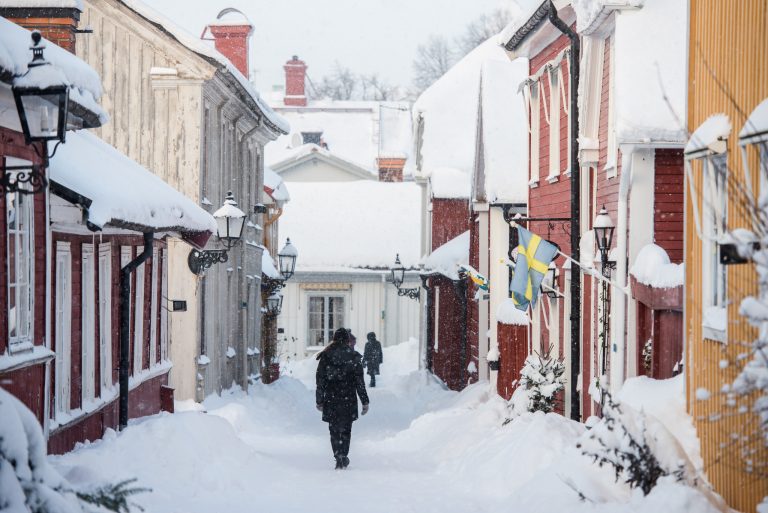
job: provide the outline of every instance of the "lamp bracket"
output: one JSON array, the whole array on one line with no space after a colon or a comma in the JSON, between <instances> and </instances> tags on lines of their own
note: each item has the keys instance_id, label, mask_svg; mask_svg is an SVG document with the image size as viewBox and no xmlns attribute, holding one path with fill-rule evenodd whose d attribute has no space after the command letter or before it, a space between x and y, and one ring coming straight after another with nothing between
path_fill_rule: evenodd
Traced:
<instances>
[{"instance_id":1,"label":"lamp bracket","mask_svg":"<svg viewBox=\"0 0 768 513\"><path fill-rule=\"evenodd\" d=\"M285 280L272 279L268 279L262 282L262 286L265 288L268 295L271 295L276 293L285 287Z\"/></svg>"},{"instance_id":2,"label":"lamp bracket","mask_svg":"<svg viewBox=\"0 0 768 513\"><path fill-rule=\"evenodd\" d=\"M30 164L32 165L14 166L4 166L2 176L0 176L0 194L11 193L16 192L24 194L35 194L43 191L46 187L48 182L42 170L42 166L38 164Z\"/></svg>"},{"instance_id":3,"label":"lamp bracket","mask_svg":"<svg viewBox=\"0 0 768 513\"><path fill-rule=\"evenodd\" d=\"M401 297L409 297L407 298L418 300L420 296L420 288L398 288L398 296Z\"/></svg>"},{"instance_id":4,"label":"lamp bracket","mask_svg":"<svg viewBox=\"0 0 768 513\"><path fill-rule=\"evenodd\" d=\"M198 275L202 274L216 263L225 263L228 259L227 250L205 250L201 251L194 249L188 254L188 266L191 272Z\"/></svg>"}]
</instances>

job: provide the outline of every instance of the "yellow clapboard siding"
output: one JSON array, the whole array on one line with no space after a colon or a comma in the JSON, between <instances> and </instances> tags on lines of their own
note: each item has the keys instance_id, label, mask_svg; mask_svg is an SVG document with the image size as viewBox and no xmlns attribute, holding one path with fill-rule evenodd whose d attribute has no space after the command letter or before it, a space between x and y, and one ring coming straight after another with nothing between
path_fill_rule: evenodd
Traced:
<instances>
[{"instance_id":1,"label":"yellow clapboard siding","mask_svg":"<svg viewBox=\"0 0 768 513\"><path fill-rule=\"evenodd\" d=\"M737 312L741 298L757 293L757 279L754 266L750 264L729 266L727 275L728 307L727 344L704 339L702 333L702 247L695 230L690 191L686 188L686 321L687 403L696 423L706 474L715 489L735 509L752 512L768 491L768 452L758 430L758 419L750 411L754 398L735 398L721 392L723 385L732 383L742 365L736 362L740 355L748 351L747 346L757 333ZM691 132L712 114L726 113L734 126L728 144L728 166L737 183L745 184L743 163L738 144L738 134L752 109L768 95L768 3L764 0L690 0L688 127ZM734 187L729 187L728 228L751 227ZM701 203L701 163L693 163L696 200ZM753 150L749 156L753 190L757 190L757 156ZM705 388L713 394L710 400L697 400L695 390ZM753 461L753 471L747 471L748 460ZM729 363L723 368L720 361Z\"/></svg>"}]
</instances>

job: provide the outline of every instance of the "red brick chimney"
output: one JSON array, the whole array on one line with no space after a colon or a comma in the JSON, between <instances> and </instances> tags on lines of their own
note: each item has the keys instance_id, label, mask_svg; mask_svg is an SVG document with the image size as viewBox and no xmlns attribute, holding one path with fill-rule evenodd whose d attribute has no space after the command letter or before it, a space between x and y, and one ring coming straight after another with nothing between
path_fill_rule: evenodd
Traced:
<instances>
[{"instance_id":1,"label":"red brick chimney","mask_svg":"<svg viewBox=\"0 0 768 513\"><path fill-rule=\"evenodd\" d=\"M241 21L218 21L211 24L208 27L214 39L215 48L222 54L229 59L236 68L247 78L249 78L249 40L254 28L245 18Z\"/></svg>"},{"instance_id":2,"label":"red brick chimney","mask_svg":"<svg viewBox=\"0 0 768 513\"><path fill-rule=\"evenodd\" d=\"M0 16L29 30L39 30L43 37L74 54L76 49L76 33L81 13L76 1L68 2L61 2L62 7L26 7L14 6L14 0L9 0L0 7Z\"/></svg>"},{"instance_id":3,"label":"red brick chimney","mask_svg":"<svg viewBox=\"0 0 768 513\"><path fill-rule=\"evenodd\" d=\"M403 182L403 171L406 160L405 158L392 158L378 157L377 162L380 182Z\"/></svg>"},{"instance_id":4,"label":"red brick chimney","mask_svg":"<svg viewBox=\"0 0 768 513\"><path fill-rule=\"evenodd\" d=\"M285 91L284 104L287 106L307 106L307 98L305 92L305 83L307 66L304 62L300 60L295 55L284 65L285 75Z\"/></svg>"}]
</instances>

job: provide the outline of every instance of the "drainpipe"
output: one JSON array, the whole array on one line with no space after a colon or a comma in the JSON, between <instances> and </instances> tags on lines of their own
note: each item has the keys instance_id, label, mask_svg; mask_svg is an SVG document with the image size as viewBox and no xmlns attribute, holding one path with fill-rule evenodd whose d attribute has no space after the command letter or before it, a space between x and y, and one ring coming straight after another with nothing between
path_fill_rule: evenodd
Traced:
<instances>
[{"instance_id":1,"label":"drainpipe","mask_svg":"<svg viewBox=\"0 0 768 513\"><path fill-rule=\"evenodd\" d=\"M128 415L129 373L130 351L130 275L143 263L152 256L153 250L154 232L145 232L144 237L144 248L142 253L120 270L119 294L120 326L119 347L120 351L119 364L119 429L122 430L127 427Z\"/></svg>"},{"instance_id":2,"label":"drainpipe","mask_svg":"<svg viewBox=\"0 0 768 513\"><path fill-rule=\"evenodd\" d=\"M616 392L623 384L625 375L625 351L626 297L625 293L627 282L628 236L628 201L632 179L632 171L631 166L634 147L629 146L622 149L622 165L618 200L617 241L617 261L615 282L619 288L618 293L612 294L613 302L611 310L612 328L611 326L612 340L610 374L609 382L612 393Z\"/></svg>"},{"instance_id":3,"label":"drainpipe","mask_svg":"<svg viewBox=\"0 0 768 513\"><path fill-rule=\"evenodd\" d=\"M569 80L570 84L570 129L571 151L570 159L571 165L570 187L571 225L571 257L576 262L580 262L580 177L578 136L579 132L579 115L578 92L579 87L580 43L579 36L563 20L558 17L554 4L550 1L548 13L548 19L554 26L569 38L571 47ZM571 265L571 314L570 318L571 326L571 374L570 378L571 394L571 418L577 421L581 420L580 407L580 395L577 389L580 375L581 351L581 280L580 269L578 265Z\"/></svg>"}]
</instances>

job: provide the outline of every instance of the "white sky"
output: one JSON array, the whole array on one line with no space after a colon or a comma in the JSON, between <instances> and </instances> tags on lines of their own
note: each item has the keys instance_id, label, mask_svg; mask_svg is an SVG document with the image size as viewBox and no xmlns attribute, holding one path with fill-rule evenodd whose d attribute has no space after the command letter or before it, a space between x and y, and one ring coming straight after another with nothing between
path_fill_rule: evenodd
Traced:
<instances>
[{"instance_id":1,"label":"white sky","mask_svg":"<svg viewBox=\"0 0 768 513\"><path fill-rule=\"evenodd\" d=\"M274 84L284 84L282 66L294 53L307 63L310 79L317 80L332 69L336 61L358 73L377 73L390 83L406 86L411 84L411 64L418 46L432 34L458 35L469 21L496 8L509 5L511 0L143 0L194 35L201 34L205 26L214 20L222 8L234 7L246 14L254 25L250 57L251 77L262 92L267 93Z\"/></svg>"}]
</instances>

